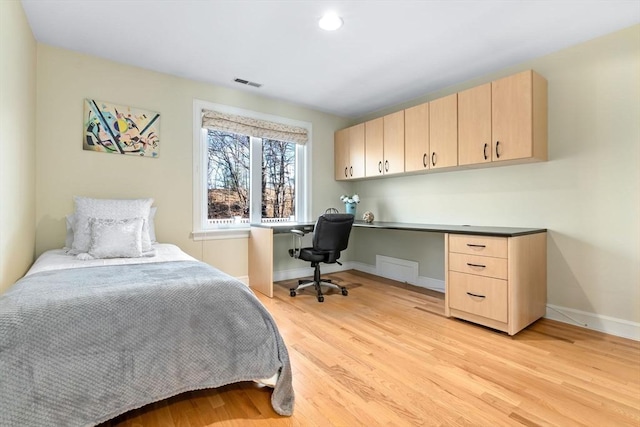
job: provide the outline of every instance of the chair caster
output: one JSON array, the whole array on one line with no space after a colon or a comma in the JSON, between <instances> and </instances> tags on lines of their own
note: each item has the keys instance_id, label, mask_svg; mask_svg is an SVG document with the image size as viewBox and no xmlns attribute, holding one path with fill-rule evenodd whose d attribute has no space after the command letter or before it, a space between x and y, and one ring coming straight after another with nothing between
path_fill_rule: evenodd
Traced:
<instances>
[{"instance_id":1,"label":"chair caster","mask_svg":"<svg viewBox=\"0 0 640 427\"><path fill-rule=\"evenodd\" d=\"M322 302L324 301L324 297L323 296L319 296L317 297L318 301L318 302Z\"/></svg>"},{"instance_id":2,"label":"chair caster","mask_svg":"<svg viewBox=\"0 0 640 427\"><path fill-rule=\"evenodd\" d=\"M341 292L343 296L347 296L348 295L348 291L345 287L341 287Z\"/></svg>"},{"instance_id":3,"label":"chair caster","mask_svg":"<svg viewBox=\"0 0 640 427\"><path fill-rule=\"evenodd\" d=\"M295 297L296 295L296 290L294 289L290 289L290 295L291 297Z\"/></svg>"}]
</instances>

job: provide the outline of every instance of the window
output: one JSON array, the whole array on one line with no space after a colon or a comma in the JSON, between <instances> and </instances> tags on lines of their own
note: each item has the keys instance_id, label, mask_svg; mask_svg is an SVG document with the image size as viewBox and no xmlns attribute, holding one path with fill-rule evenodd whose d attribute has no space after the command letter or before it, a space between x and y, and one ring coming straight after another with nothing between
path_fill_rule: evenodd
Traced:
<instances>
[{"instance_id":1,"label":"window","mask_svg":"<svg viewBox=\"0 0 640 427\"><path fill-rule=\"evenodd\" d=\"M248 228L250 223L296 221L307 221L308 203L307 152L309 148L311 124L200 101L194 101L194 238L218 238L224 229L237 237L237 232ZM301 139L301 135L290 135L286 132L291 129L303 132L306 143L294 142L286 139ZM260 129L262 125L274 127L269 130ZM239 125L238 121L244 119L248 122ZM207 231L216 231L213 235Z\"/></svg>"}]
</instances>

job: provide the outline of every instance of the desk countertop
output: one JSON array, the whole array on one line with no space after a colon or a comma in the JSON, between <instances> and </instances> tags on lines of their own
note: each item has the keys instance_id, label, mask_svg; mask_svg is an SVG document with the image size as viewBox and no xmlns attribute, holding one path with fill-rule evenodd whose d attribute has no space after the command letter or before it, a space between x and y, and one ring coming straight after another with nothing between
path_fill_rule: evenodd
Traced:
<instances>
[{"instance_id":1,"label":"desk countertop","mask_svg":"<svg viewBox=\"0 0 640 427\"><path fill-rule=\"evenodd\" d=\"M353 227L362 228L384 229L429 232L459 234L481 235L488 236L511 237L545 232L548 230L541 228L526 228L506 227L484 226L460 225L428 224L411 223L389 222L375 221L372 223L367 223L361 220L356 220ZM271 228L274 234L287 233L294 228L306 232L312 232L316 222L284 222L282 223L274 223L252 224L252 227Z\"/></svg>"},{"instance_id":2,"label":"desk countertop","mask_svg":"<svg viewBox=\"0 0 640 427\"><path fill-rule=\"evenodd\" d=\"M356 220L353 227L402 230L459 234L465 234L491 236L510 237L546 232L546 229L534 228L500 227L488 226L456 225L430 224L408 223L375 221L372 223L367 223L361 220Z\"/></svg>"}]
</instances>

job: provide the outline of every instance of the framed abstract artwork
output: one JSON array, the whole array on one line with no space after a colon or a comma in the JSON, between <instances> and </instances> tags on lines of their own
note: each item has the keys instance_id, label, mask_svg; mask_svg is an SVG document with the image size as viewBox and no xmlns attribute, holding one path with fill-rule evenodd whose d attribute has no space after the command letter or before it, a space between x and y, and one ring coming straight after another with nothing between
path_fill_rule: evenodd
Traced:
<instances>
[{"instance_id":1,"label":"framed abstract artwork","mask_svg":"<svg viewBox=\"0 0 640 427\"><path fill-rule=\"evenodd\" d=\"M118 105L92 99L85 99L84 108L84 126L85 136L82 144L84 150L149 157L158 157L158 152L160 139L159 135L160 117L159 113L126 106Z\"/></svg>"}]
</instances>

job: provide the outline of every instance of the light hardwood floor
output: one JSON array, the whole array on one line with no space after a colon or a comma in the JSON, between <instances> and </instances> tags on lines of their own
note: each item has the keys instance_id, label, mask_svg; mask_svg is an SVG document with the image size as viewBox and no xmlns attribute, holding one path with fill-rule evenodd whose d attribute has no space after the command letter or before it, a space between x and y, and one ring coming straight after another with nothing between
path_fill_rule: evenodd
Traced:
<instances>
[{"instance_id":1,"label":"light hardwood floor","mask_svg":"<svg viewBox=\"0 0 640 427\"><path fill-rule=\"evenodd\" d=\"M270 407L270 389L251 383L242 383L215 389L187 393L132 411L106 423L101 427L122 426L411 426L640 426L640 343L545 319L540 320L514 337L462 321L445 318L443 296L434 292L418 292L388 280L353 271L328 276L349 288L348 297L328 291L324 303L318 303L310 289L292 299L287 289L294 281L276 284L273 299L258 296L275 318L290 353L296 398L293 417L280 417Z\"/></svg>"}]
</instances>

